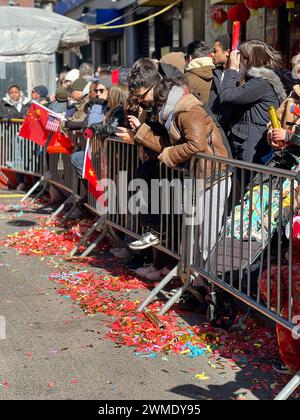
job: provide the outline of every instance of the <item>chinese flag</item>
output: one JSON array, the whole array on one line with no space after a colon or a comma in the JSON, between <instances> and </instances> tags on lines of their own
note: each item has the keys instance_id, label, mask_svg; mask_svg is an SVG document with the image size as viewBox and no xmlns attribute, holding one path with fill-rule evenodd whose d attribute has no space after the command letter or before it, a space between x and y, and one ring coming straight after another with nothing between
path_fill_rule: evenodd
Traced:
<instances>
[{"instance_id":1,"label":"chinese flag","mask_svg":"<svg viewBox=\"0 0 300 420\"><path fill-rule=\"evenodd\" d=\"M28 139L42 146L46 144L49 135L51 131L45 128L48 122L49 114L48 110L44 107L43 107L38 104L33 102L30 107L30 108L22 125L19 134L22 138Z\"/></svg>"},{"instance_id":2,"label":"chinese flag","mask_svg":"<svg viewBox=\"0 0 300 420\"><path fill-rule=\"evenodd\" d=\"M53 135L53 136L50 141L47 148L47 152L50 154L65 154L69 155L73 152L74 148L72 141L69 137L65 135L59 130Z\"/></svg>"},{"instance_id":3,"label":"chinese flag","mask_svg":"<svg viewBox=\"0 0 300 420\"><path fill-rule=\"evenodd\" d=\"M86 179L88 182L88 189L91 194L97 199L103 194L103 191L97 191L97 187L98 181L95 169L94 168L92 162L92 151L90 143L90 139L88 139L85 153L83 171L83 179Z\"/></svg>"}]
</instances>

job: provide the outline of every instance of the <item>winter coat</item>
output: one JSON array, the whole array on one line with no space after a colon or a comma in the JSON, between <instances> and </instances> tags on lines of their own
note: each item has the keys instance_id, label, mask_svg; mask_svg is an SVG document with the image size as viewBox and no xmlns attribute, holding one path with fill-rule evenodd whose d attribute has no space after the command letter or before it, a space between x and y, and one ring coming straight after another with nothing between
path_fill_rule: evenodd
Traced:
<instances>
[{"instance_id":1,"label":"winter coat","mask_svg":"<svg viewBox=\"0 0 300 420\"><path fill-rule=\"evenodd\" d=\"M56 113L61 114L65 113L67 111L68 107L68 102L66 101L58 101L54 100L56 101L51 102L48 107L49 109L50 110Z\"/></svg>"},{"instance_id":2,"label":"winter coat","mask_svg":"<svg viewBox=\"0 0 300 420\"><path fill-rule=\"evenodd\" d=\"M231 108L226 104L222 104L220 100L221 87L224 74L224 68L215 68L213 71L213 78L210 95L208 101L208 105L212 112L215 118L219 123L227 136L229 128L230 123L231 113Z\"/></svg>"},{"instance_id":3,"label":"winter coat","mask_svg":"<svg viewBox=\"0 0 300 420\"><path fill-rule=\"evenodd\" d=\"M237 87L238 72L234 70L225 70L224 79L221 86L220 100L221 104L231 107L231 125L229 135L229 139L232 148L233 156L237 159L249 162L259 163L263 163L263 158L272 151L267 141L267 126L269 122L269 117L268 110L270 106L274 106L278 108L282 101L286 100L286 94L283 86L278 76L270 69L262 67L253 67L248 71L245 83Z\"/></svg>"},{"instance_id":4,"label":"winter coat","mask_svg":"<svg viewBox=\"0 0 300 420\"><path fill-rule=\"evenodd\" d=\"M294 105L300 108L300 84L294 85L294 87L292 92L288 98L283 103L277 111L277 114L282 127L284 129L293 131L296 125L300 125L300 116L294 114L291 110L292 106Z\"/></svg>"},{"instance_id":5,"label":"winter coat","mask_svg":"<svg viewBox=\"0 0 300 420\"><path fill-rule=\"evenodd\" d=\"M87 126L87 122L88 118L87 113L87 106L89 102L89 95L87 95L79 101L75 106L76 110L72 116L65 122L65 127L71 130L82 130L86 128Z\"/></svg>"},{"instance_id":6,"label":"winter coat","mask_svg":"<svg viewBox=\"0 0 300 420\"><path fill-rule=\"evenodd\" d=\"M9 95L6 95L2 100L0 104L0 118L19 119L21 119L25 117L29 109L30 105L30 99L26 97L21 95L19 102L22 104L21 109L19 112L16 106L16 105L11 99Z\"/></svg>"},{"instance_id":7,"label":"winter coat","mask_svg":"<svg viewBox=\"0 0 300 420\"><path fill-rule=\"evenodd\" d=\"M113 136L116 132L117 127L127 127L127 123L124 111L124 107L123 106L119 106L115 108L114 108L111 113L106 120L98 124L93 124L89 127L99 138L104 139L110 136Z\"/></svg>"},{"instance_id":8,"label":"winter coat","mask_svg":"<svg viewBox=\"0 0 300 420\"><path fill-rule=\"evenodd\" d=\"M197 153L205 153L222 157L228 157L228 152L224 143L220 132L214 123L212 118L205 112L200 101L192 94L184 95L177 104L174 111L174 118L173 122L168 130L169 137L167 145L163 138L155 135L147 124L143 124L136 134L135 137L136 142L158 153L163 153L166 165L170 167L174 167L188 160Z\"/></svg>"},{"instance_id":9,"label":"winter coat","mask_svg":"<svg viewBox=\"0 0 300 420\"><path fill-rule=\"evenodd\" d=\"M213 72L214 66L211 59L207 57L195 59L190 62L186 73L189 85L192 91L202 102L206 104L208 103L211 89L213 80Z\"/></svg>"}]
</instances>

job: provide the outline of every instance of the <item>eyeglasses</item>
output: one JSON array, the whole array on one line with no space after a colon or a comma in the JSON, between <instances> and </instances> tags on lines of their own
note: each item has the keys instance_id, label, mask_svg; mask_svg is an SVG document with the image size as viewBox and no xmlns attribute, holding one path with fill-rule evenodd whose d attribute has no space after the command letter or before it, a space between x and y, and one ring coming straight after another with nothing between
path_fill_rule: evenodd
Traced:
<instances>
[{"instance_id":1,"label":"eyeglasses","mask_svg":"<svg viewBox=\"0 0 300 420\"><path fill-rule=\"evenodd\" d=\"M158 85L156 84L154 84L154 85L149 88L149 89L144 92L145 93L141 95L135 94L133 94L134 97L138 99L144 100L149 92L155 87Z\"/></svg>"},{"instance_id":2,"label":"eyeglasses","mask_svg":"<svg viewBox=\"0 0 300 420\"><path fill-rule=\"evenodd\" d=\"M103 94L105 92L106 92L107 89L102 89L104 88L100 89L94 89L94 91L97 95L98 93Z\"/></svg>"}]
</instances>

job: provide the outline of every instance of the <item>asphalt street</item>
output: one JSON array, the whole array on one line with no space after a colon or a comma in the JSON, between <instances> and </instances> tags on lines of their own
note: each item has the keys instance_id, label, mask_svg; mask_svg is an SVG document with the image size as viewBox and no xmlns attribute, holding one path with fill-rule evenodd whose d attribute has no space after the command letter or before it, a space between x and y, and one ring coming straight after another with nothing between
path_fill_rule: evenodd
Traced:
<instances>
[{"instance_id":1,"label":"asphalt street","mask_svg":"<svg viewBox=\"0 0 300 420\"><path fill-rule=\"evenodd\" d=\"M56 284L48 280L48 275L55 271L47 262L50 257L16 255L15 249L0 247L0 317L6 321L6 338L0 341L0 400L64 399L121 400L135 399L152 400L178 400L229 399L240 393L244 393L246 399L266 399L271 398L270 390L262 389L254 393L249 388L249 375L247 367L234 371L228 367L221 372L208 366L208 355L191 359L183 355L163 354L155 359L147 359L136 357L132 348L123 346L116 346L114 342L106 338L107 326L107 316L99 313L92 317L86 316L77 303L58 294ZM20 198L12 196L7 196L4 191L0 196L0 223L1 239L8 234L37 226L39 214L35 211L23 212L2 210L5 205L17 205ZM271 382L270 374L257 371L255 376ZM209 379L200 381L194 377L199 373L205 373ZM106 266L92 268L96 272L106 273ZM201 318L197 318L194 322L201 322ZM180 320L184 326L186 321Z\"/></svg>"}]
</instances>

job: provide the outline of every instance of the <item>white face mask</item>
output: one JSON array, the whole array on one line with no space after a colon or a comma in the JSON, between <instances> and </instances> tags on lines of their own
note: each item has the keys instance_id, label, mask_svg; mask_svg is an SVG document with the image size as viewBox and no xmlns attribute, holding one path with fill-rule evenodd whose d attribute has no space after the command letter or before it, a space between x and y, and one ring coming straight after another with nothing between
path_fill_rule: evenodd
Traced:
<instances>
[{"instance_id":1,"label":"white face mask","mask_svg":"<svg viewBox=\"0 0 300 420\"><path fill-rule=\"evenodd\" d=\"M77 101L73 99L69 99L69 105L73 105L77 103Z\"/></svg>"}]
</instances>

